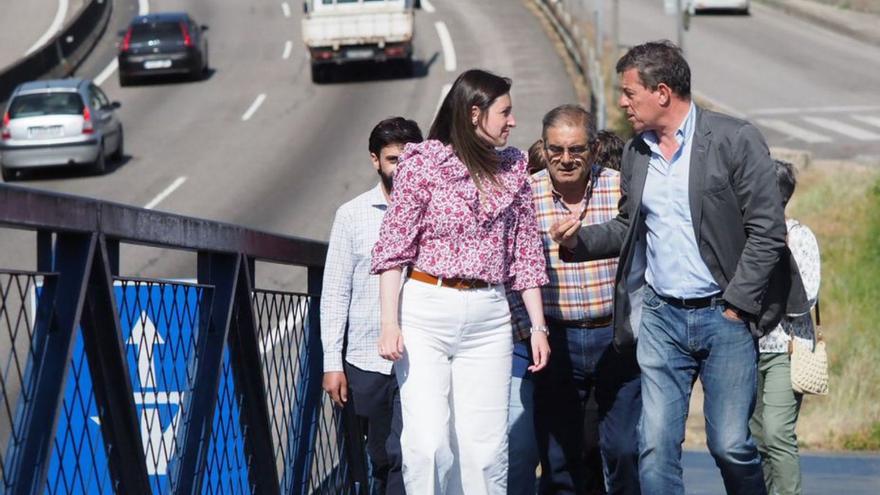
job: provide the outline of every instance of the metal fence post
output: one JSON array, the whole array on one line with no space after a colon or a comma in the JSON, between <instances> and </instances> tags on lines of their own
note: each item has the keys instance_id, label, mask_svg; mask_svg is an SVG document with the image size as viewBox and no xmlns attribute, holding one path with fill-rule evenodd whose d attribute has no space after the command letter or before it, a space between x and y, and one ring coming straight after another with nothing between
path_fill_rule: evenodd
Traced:
<instances>
[{"instance_id":1,"label":"metal fence post","mask_svg":"<svg viewBox=\"0 0 880 495\"><path fill-rule=\"evenodd\" d=\"M82 317L83 344L91 373L92 385L101 420L101 431L108 454L108 461L111 477L116 483L115 492L121 494L138 494L151 495L151 491L132 385L114 292L109 253L104 239L100 236L95 250Z\"/></svg>"},{"instance_id":2,"label":"metal fence post","mask_svg":"<svg viewBox=\"0 0 880 495\"><path fill-rule=\"evenodd\" d=\"M236 390L243 396L240 407L240 421L243 431L247 432L244 439L244 449L249 460L248 477L253 494L277 495L281 492L275 461L268 401L262 369L259 340L253 306L252 261L243 255L241 264L235 298L235 318L229 334L229 350Z\"/></svg>"},{"instance_id":3,"label":"metal fence post","mask_svg":"<svg viewBox=\"0 0 880 495\"><path fill-rule=\"evenodd\" d=\"M320 314L319 305L323 274L323 268L309 267L307 287L310 297L308 309L308 321L305 330L303 362L299 402L303 405L297 412L295 423L298 433L298 442L294 445L293 456L294 460L293 491L304 495L308 493L313 447L318 424L317 418L321 407L321 385L323 365L321 361L322 354L320 336Z\"/></svg>"},{"instance_id":4,"label":"metal fence post","mask_svg":"<svg viewBox=\"0 0 880 495\"><path fill-rule=\"evenodd\" d=\"M179 436L182 447L180 460L173 474L176 480L177 494L200 494L205 472L220 378L221 378L223 354L232 317L233 303L241 260L239 255L198 252L198 282L202 284L214 286L209 315L202 313L196 346L197 362L193 390L184 404L186 417L182 421L182 430Z\"/></svg>"},{"instance_id":5,"label":"metal fence post","mask_svg":"<svg viewBox=\"0 0 880 495\"><path fill-rule=\"evenodd\" d=\"M34 336L36 349L34 363L27 388L34 390L33 402L30 407L22 412L24 439L21 447L14 455L11 472L14 483L9 495L41 495L45 489L52 442L54 438L74 341L85 296L87 279L90 272L95 249L97 236L93 234L59 234L56 242L57 252L54 264L58 277L47 279L40 302L54 304L54 309L40 308L35 324Z\"/></svg>"}]
</instances>

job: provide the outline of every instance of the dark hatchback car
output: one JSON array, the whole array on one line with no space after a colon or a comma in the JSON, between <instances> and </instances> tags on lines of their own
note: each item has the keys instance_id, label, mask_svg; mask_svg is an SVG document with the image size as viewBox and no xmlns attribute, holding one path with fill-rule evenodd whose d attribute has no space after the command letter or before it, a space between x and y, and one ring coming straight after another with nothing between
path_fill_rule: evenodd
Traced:
<instances>
[{"instance_id":1,"label":"dark hatchback car","mask_svg":"<svg viewBox=\"0 0 880 495\"><path fill-rule=\"evenodd\" d=\"M208 43L204 33L209 26L197 24L187 13L158 13L135 17L126 31L120 33L123 37L119 47L119 81L121 86L127 86L134 78L169 75L185 75L194 80L202 79L209 68L208 53Z\"/></svg>"}]
</instances>

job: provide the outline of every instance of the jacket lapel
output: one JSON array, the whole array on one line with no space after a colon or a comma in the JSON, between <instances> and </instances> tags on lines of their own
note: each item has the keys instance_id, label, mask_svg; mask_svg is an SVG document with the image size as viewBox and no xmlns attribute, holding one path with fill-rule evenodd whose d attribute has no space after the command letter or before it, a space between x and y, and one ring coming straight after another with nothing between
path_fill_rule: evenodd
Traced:
<instances>
[{"instance_id":1,"label":"jacket lapel","mask_svg":"<svg viewBox=\"0 0 880 495\"><path fill-rule=\"evenodd\" d=\"M711 140L711 129L703 120L704 113L701 108L697 106L695 128L691 150L688 191L689 201L695 238L699 247L701 236L702 197L704 192L704 180L706 175L708 150Z\"/></svg>"},{"instance_id":2,"label":"jacket lapel","mask_svg":"<svg viewBox=\"0 0 880 495\"><path fill-rule=\"evenodd\" d=\"M632 151L635 155L633 159L633 168L629 188L627 192L630 195L629 202L634 205L634 211L631 212L631 220L634 220L640 216L641 206L651 152L647 144L640 138L636 137Z\"/></svg>"}]
</instances>

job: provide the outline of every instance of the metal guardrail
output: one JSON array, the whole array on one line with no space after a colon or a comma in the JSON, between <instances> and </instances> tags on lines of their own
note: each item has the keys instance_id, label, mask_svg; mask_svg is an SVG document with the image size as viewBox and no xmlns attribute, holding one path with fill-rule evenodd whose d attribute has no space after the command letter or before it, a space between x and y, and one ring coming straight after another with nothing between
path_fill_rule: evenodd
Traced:
<instances>
[{"instance_id":1,"label":"metal guardrail","mask_svg":"<svg viewBox=\"0 0 880 495\"><path fill-rule=\"evenodd\" d=\"M604 129L607 125L607 108L605 100L605 84L597 54L597 48L593 46L578 26L578 17L571 13L572 6L563 0L534 0L536 4L542 11L562 41L570 58L590 88L589 103L590 111L594 120L593 125L594 129Z\"/></svg>"},{"instance_id":2,"label":"metal guardrail","mask_svg":"<svg viewBox=\"0 0 880 495\"><path fill-rule=\"evenodd\" d=\"M44 78L65 77L71 74L81 64L105 30L112 12L113 0L93 0L80 11L78 15L64 26L61 31L43 46L9 66L0 69L0 102L5 101L17 85L24 82Z\"/></svg>"},{"instance_id":3,"label":"metal guardrail","mask_svg":"<svg viewBox=\"0 0 880 495\"><path fill-rule=\"evenodd\" d=\"M320 389L322 375L318 302L326 248L324 243L270 234L231 225L77 197L0 184L0 227L37 231L37 270L0 270L0 492L11 494L238 494L355 494L367 491L364 442L350 403L344 410L335 409ZM197 282L119 277L120 245L131 243L197 252ZM254 285L254 263L264 261L308 268L308 290L304 294L257 289Z\"/></svg>"}]
</instances>

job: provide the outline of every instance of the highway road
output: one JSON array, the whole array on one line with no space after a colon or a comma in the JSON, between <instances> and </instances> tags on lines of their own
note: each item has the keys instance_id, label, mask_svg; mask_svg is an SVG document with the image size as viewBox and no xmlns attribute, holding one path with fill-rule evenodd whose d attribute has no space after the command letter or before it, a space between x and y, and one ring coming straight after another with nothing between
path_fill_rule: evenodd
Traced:
<instances>
[{"instance_id":1,"label":"highway road","mask_svg":"<svg viewBox=\"0 0 880 495\"><path fill-rule=\"evenodd\" d=\"M98 79L110 98L123 102L120 115L125 127L126 161L103 177L85 177L62 173L42 173L20 184L38 188L78 194L246 225L250 227L326 240L336 206L374 185L376 178L368 160L367 137L374 124L386 116L399 114L415 119L426 133L444 88L463 69L482 66L513 79L514 112L519 124L510 137L513 145L526 147L539 136L541 115L557 103L575 101L574 89L565 74L562 62L538 22L522 1L496 0L476 2L457 0L438 2L417 13L416 48L420 69L416 78L395 80L366 68L347 72L333 83L319 86L311 83L307 55L300 39L301 4L272 0L221 2L209 0L118 1L106 35L78 75ZM185 9L200 23L209 24L210 62L215 71L208 80L196 83L172 81L120 88L115 75L104 70L116 55L116 34L137 12ZM131 276L193 276L192 255L124 248L122 272ZM2 250L0 265L25 259L20 250ZM438 23L449 31L452 44L444 51L438 35ZM289 281L279 275L278 285L289 288ZM4 243L22 237L4 234ZM156 197L169 192L157 205Z\"/></svg>"},{"instance_id":2,"label":"highway road","mask_svg":"<svg viewBox=\"0 0 880 495\"><path fill-rule=\"evenodd\" d=\"M772 146L810 150L819 158L861 158L873 163L880 163L880 60L880 47L846 37L752 1L751 15L699 15L692 18L690 30L685 35L685 51L693 72L693 84L696 94L712 102L719 110L745 117L757 123ZM620 45L628 46L655 39L677 39L675 18L663 15L663 0L620 0ZM611 0L605 3L611 13Z\"/></svg>"}]
</instances>

